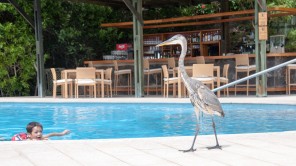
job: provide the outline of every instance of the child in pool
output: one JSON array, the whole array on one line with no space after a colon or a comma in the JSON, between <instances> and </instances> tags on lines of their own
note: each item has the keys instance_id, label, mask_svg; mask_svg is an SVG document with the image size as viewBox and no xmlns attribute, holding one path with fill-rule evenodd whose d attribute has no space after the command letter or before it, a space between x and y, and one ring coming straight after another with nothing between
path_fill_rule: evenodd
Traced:
<instances>
[{"instance_id":1,"label":"child in pool","mask_svg":"<svg viewBox=\"0 0 296 166\"><path fill-rule=\"evenodd\" d=\"M49 137L56 136L63 136L70 133L70 131L68 130L64 130L63 132L57 133L51 133L44 135L42 134L43 130L43 126L40 123L36 122L30 122L27 126L26 128L27 132L27 140L48 140Z\"/></svg>"},{"instance_id":2,"label":"child in pool","mask_svg":"<svg viewBox=\"0 0 296 166\"><path fill-rule=\"evenodd\" d=\"M38 122L31 122L26 126L27 133L23 133L17 134L11 139L14 141L31 140L48 140L49 137L56 136L63 136L70 133L70 131L68 130L64 130L63 132L57 133L51 133L44 135L43 134L43 126Z\"/></svg>"}]
</instances>

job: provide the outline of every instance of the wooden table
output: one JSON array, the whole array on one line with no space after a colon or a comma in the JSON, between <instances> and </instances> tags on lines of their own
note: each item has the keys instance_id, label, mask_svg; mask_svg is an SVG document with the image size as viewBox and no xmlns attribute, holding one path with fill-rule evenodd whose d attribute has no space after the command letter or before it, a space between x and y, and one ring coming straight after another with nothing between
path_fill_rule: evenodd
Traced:
<instances>
[{"instance_id":1,"label":"wooden table","mask_svg":"<svg viewBox=\"0 0 296 166\"><path fill-rule=\"evenodd\" d=\"M64 91L65 96L64 94L65 99L66 98L68 98L68 86L67 79L69 74L76 74L76 69L64 69L66 70L62 70L62 78L66 79L65 80ZM96 69L96 74L100 74L101 82L101 95L103 99L104 97L104 69Z\"/></svg>"},{"instance_id":2,"label":"wooden table","mask_svg":"<svg viewBox=\"0 0 296 166\"><path fill-rule=\"evenodd\" d=\"M178 73L178 98L181 98L182 97L181 78L180 71L177 66L174 70L174 77L176 74L176 70ZM220 66L214 66L214 72L216 72L217 80L217 87L221 86L220 85ZM193 66L185 66L185 70L192 70L193 68ZM217 92L217 97L220 97L220 91ZM174 91L173 93L175 93Z\"/></svg>"}]
</instances>

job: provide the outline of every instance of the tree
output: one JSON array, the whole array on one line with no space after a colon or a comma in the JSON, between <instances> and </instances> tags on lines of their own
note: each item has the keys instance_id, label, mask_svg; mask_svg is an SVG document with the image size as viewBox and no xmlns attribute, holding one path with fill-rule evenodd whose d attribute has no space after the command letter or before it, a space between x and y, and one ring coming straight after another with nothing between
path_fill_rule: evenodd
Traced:
<instances>
[{"instance_id":1,"label":"tree","mask_svg":"<svg viewBox=\"0 0 296 166\"><path fill-rule=\"evenodd\" d=\"M8 4L4 4L0 3L0 17L3 18L0 23L0 74L0 90L1 96L13 96L28 95L30 91L30 87L36 73L34 68L35 60L35 44L33 35L31 27L22 20L21 17L18 17L16 11L12 6Z\"/></svg>"}]
</instances>

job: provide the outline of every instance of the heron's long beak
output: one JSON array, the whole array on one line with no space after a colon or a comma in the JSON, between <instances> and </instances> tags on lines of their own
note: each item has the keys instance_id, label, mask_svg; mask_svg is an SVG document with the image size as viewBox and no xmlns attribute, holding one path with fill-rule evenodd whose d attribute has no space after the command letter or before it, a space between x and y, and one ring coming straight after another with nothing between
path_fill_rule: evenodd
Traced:
<instances>
[{"instance_id":1,"label":"heron's long beak","mask_svg":"<svg viewBox=\"0 0 296 166\"><path fill-rule=\"evenodd\" d=\"M168 45L172 45L177 44L173 38L171 38L155 46L158 47Z\"/></svg>"}]
</instances>

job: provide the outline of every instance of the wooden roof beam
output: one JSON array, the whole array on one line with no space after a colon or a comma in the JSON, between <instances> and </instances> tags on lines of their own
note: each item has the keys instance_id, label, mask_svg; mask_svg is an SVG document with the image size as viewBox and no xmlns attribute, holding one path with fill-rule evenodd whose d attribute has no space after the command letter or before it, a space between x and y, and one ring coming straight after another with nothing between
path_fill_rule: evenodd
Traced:
<instances>
[{"instance_id":1,"label":"wooden roof beam","mask_svg":"<svg viewBox=\"0 0 296 166\"><path fill-rule=\"evenodd\" d=\"M276 11L287 12L296 13L296 8L285 8L279 7L275 7L273 8L268 8L268 11Z\"/></svg>"},{"instance_id":2,"label":"wooden roof beam","mask_svg":"<svg viewBox=\"0 0 296 166\"><path fill-rule=\"evenodd\" d=\"M148 20L144 21L144 23L145 25L150 24L154 24L172 22L181 21L185 21L199 19L203 19L220 17L236 15L249 14L253 14L254 12L254 10L245 10L243 11L227 12L211 14L202 15L192 16L187 16L175 18L171 18L154 20ZM117 27L132 26L132 22L121 22L119 23L106 23L100 25L103 27Z\"/></svg>"},{"instance_id":3,"label":"wooden roof beam","mask_svg":"<svg viewBox=\"0 0 296 166\"><path fill-rule=\"evenodd\" d=\"M240 21L253 20L254 18L254 16L245 16L247 17L231 18L218 20L214 20L198 22L180 23L169 24L155 25L148 25L143 27L144 29L161 28L177 27L186 26L194 26L203 25L214 24L228 22L236 22ZM268 17L277 17L291 15L295 15L291 13L278 13L276 14L269 14ZM132 28L132 26L118 26L118 28Z\"/></svg>"},{"instance_id":4,"label":"wooden roof beam","mask_svg":"<svg viewBox=\"0 0 296 166\"><path fill-rule=\"evenodd\" d=\"M190 16L181 17L175 18L171 18L155 20L148 20L144 21L144 25L151 24L167 23L170 22L185 21L199 19L203 19L221 17L237 15L250 14L254 14L254 10L245 10L243 11L227 12L211 14L204 15ZM132 26L132 22L121 22L119 23L107 23L101 24L101 27L112 27L125 28L129 28ZM296 8L268 8L268 11L278 11L285 12L296 13ZM207 21L205 21L205 24L208 24ZM284 15L290 15L285 13ZM144 26L144 28L146 27L148 26ZM153 25L149 26L152 27L152 26ZM183 23L178 23L181 24ZM159 25L154 25L157 26ZM171 27L173 26L168 26Z\"/></svg>"},{"instance_id":5,"label":"wooden roof beam","mask_svg":"<svg viewBox=\"0 0 296 166\"><path fill-rule=\"evenodd\" d=\"M253 20L254 18L254 16L246 16L248 17L231 18L218 20L214 20L198 22L182 23L171 24L155 25L150 25L142 27L145 29L160 28L178 27L185 26L193 26L202 25L213 24L229 22L235 22L240 21ZM293 15L295 14L289 13L279 13L275 14L269 14L268 17L277 17L282 16Z\"/></svg>"}]
</instances>

